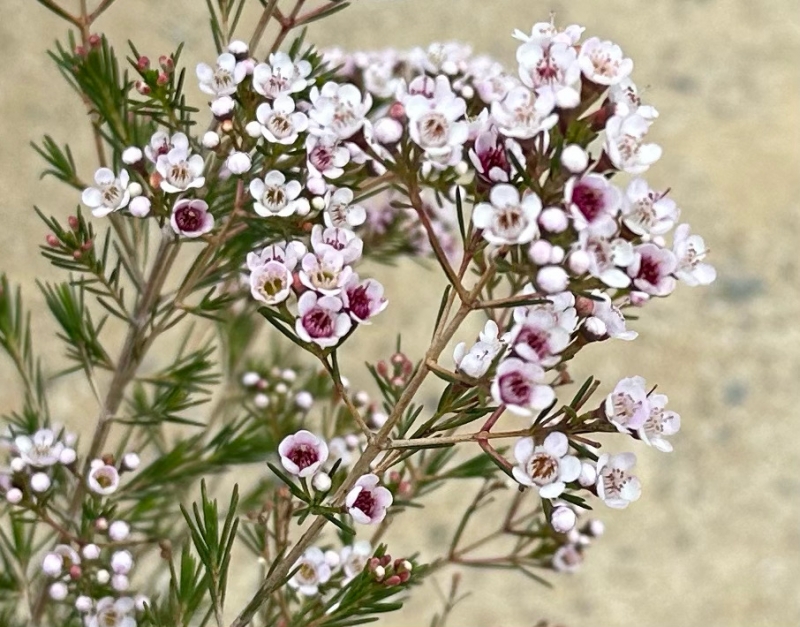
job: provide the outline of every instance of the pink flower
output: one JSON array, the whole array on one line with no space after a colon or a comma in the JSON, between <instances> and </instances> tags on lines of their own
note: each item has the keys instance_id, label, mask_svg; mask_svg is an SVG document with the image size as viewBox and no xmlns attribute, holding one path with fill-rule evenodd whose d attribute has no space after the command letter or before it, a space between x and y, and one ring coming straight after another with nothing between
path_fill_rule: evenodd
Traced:
<instances>
[{"instance_id":1,"label":"pink flower","mask_svg":"<svg viewBox=\"0 0 800 627\"><path fill-rule=\"evenodd\" d=\"M512 470L513 477L522 485L539 488L539 495L543 498L551 499L559 497L566 487L566 483L576 480L581 473L581 463L577 457L568 454L569 446L568 438L563 433L555 432L549 434L541 445L536 446L533 439L529 437L518 440L514 448L514 454L517 464Z\"/></svg>"},{"instance_id":2,"label":"pink flower","mask_svg":"<svg viewBox=\"0 0 800 627\"><path fill-rule=\"evenodd\" d=\"M492 127L491 129L478 134L473 147L469 152L469 157L479 176L483 180L490 183L500 182L507 183L510 175L514 169L506 156L506 151L512 151L520 164L525 163L525 157L518 143L511 139L503 139L499 136L496 128Z\"/></svg>"},{"instance_id":3,"label":"pink flower","mask_svg":"<svg viewBox=\"0 0 800 627\"><path fill-rule=\"evenodd\" d=\"M201 200L184 199L177 202L173 207L170 219L170 223L176 234L191 238L198 237L212 230L214 225L214 218L212 214L208 212L208 207L207 203Z\"/></svg>"},{"instance_id":4,"label":"pink flower","mask_svg":"<svg viewBox=\"0 0 800 627\"><path fill-rule=\"evenodd\" d=\"M641 494L641 485L639 479L628 472L636 465L636 456L632 453L623 453L615 455L602 454L599 458L597 464L597 482L596 487L598 495L608 506L617 509L624 509L632 502L638 500Z\"/></svg>"},{"instance_id":5,"label":"pink flower","mask_svg":"<svg viewBox=\"0 0 800 627\"><path fill-rule=\"evenodd\" d=\"M607 334L610 337L627 341L635 339L639 334L635 331L627 329L626 320L620 308L613 304L610 297L606 294L595 289L591 294L596 298L601 300L592 300L592 316L588 319L591 323L596 334L602 336Z\"/></svg>"},{"instance_id":6,"label":"pink flower","mask_svg":"<svg viewBox=\"0 0 800 627\"><path fill-rule=\"evenodd\" d=\"M604 404L606 417L621 433L626 433L630 430L635 430L640 428L649 416L650 409L647 395L646 384L644 378L637 376L629 378L625 378L618 382L612 393L607 396Z\"/></svg>"},{"instance_id":7,"label":"pink flower","mask_svg":"<svg viewBox=\"0 0 800 627\"><path fill-rule=\"evenodd\" d=\"M627 268L634 261L634 251L631 243L621 238L610 240L606 238L589 236L588 231L581 231L579 238L579 250L584 251L588 256L588 270L591 275L598 278L609 287L624 288L630 285L632 279L620 268Z\"/></svg>"},{"instance_id":8,"label":"pink flower","mask_svg":"<svg viewBox=\"0 0 800 627\"><path fill-rule=\"evenodd\" d=\"M666 197L666 192L660 193L651 189L645 180L638 178L630 182L623 197L622 210L622 221L633 232L638 235L658 235L663 234L671 230L680 213L675 202Z\"/></svg>"},{"instance_id":9,"label":"pink flower","mask_svg":"<svg viewBox=\"0 0 800 627\"><path fill-rule=\"evenodd\" d=\"M303 285L324 295L333 296L339 295L353 272L351 267L344 265L343 254L333 248L321 254L308 253L303 257L299 277Z\"/></svg>"},{"instance_id":10,"label":"pink flower","mask_svg":"<svg viewBox=\"0 0 800 627\"><path fill-rule=\"evenodd\" d=\"M307 78L312 69L311 64L305 60L300 60L295 64L286 52L278 51L269 55L269 64L263 63L256 65L253 71L252 86L255 91L269 99L273 99L283 94L291 94L304 90L308 83Z\"/></svg>"},{"instance_id":11,"label":"pink flower","mask_svg":"<svg viewBox=\"0 0 800 627\"><path fill-rule=\"evenodd\" d=\"M514 318L517 323L511 330L511 345L514 352L520 357L526 361L548 367L555 365L560 361L559 354L568 346L571 334L559 325L556 317L546 311L532 309L526 313L524 309L518 308L514 313Z\"/></svg>"},{"instance_id":12,"label":"pink flower","mask_svg":"<svg viewBox=\"0 0 800 627\"><path fill-rule=\"evenodd\" d=\"M648 294L656 296L665 296L671 293L675 287L675 279L671 276L677 267L677 258L670 250L661 248L653 244L644 244L635 248L634 260L628 268L628 274L633 280L633 284L640 290Z\"/></svg>"},{"instance_id":13,"label":"pink flower","mask_svg":"<svg viewBox=\"0 0 800 627\"><path fill-rule=\"evenodd\" d=\"M357 523L364 524L378 524L385 518L388 507L392 505L393 499L391 492L384 487L378 485L380 479L374 474L368 474L360 477L346 497L345 504L350 514Z\"/></svg>"},{"instance_id":14,"label":"pink flower","mask_svg":"<svg viewBox=\"0 0 800 627\"><path fill-rule=\"evenodd\" d=\"M339 252L342 256L344 263L349 264L353 263L361 257L363 248L363 241L351 230L347 228L331 227L324 228L320 225L314 225L311 235L311 241L312 249L319 255L323 255L331 250Z\"/></svg>"},{"instance_id":15,"label":"pink flower","mask_svg":"<svg viewBox=\"0 0 800 627\"><path fill-rule=\"evenodd\" d=\"M312 128L306 140L305 145L307 156L307 164L311 179L323 176L332 179L340 177L344 172L343 168L350 162L350 152L341 142L336 133L320 131Z\"/></svg>"},{"instance_id":16,"label":"pink flower","mask_svg":"<svg viewBox=\"0 0 800 627\"><path fill-rule=\"evenodd\" d=\"M357 274L353 273L348 280L341 295L344 308L355 322L363 324L370 324L369 319L386 309L388 302L384 296L384 288L379 282L373 279L367 279L360 282Z\"/></svg>"},{"instance_id":17,"label":"pink flower","mask_svg":"<svg viewBox=\"0 0 800 627\"><path fill-rule=\"evenodd\" d=\"M574 177L567 182L564 188L564 197L575 227L577 231L587 230L592 236L611 237L618 231L616 216L620 209L621 199L620 191L603 176L595 174L589 174L580 178Z\"/></svg>"},{"instance_id":18,"label":"pink flower","mask_svg":"<svg viewBox=\"0 0 800 627\"><path fill-rule=\"evenodd\" d=\"M343 305L342 300L334 296L318 296L313 290L305 293L298 299L298 317L296 321L295 329L300 339L306 342L312 342L324 348L336 345L343 336L350 330L352 323L347 313L342 312Z\"/></svg>"},{"instance_id":19,"label":"pink flower","mask_svg":"<svg viewBox=\"0 0 800 627\"><path fill-rule=\"evenodd\" d=\"M492 188L489 195L490 203L479 203L475 208L472 215L472 221L476 227L483 230L483 236L488 242L499 245L528 243L539 236L537 219L542 207L539 197L533 192L527 194L521 200L518 190L512 185L501 183Z\"/></svg>"},{"instance_id":20,"label":"pink flower","mask_svg":"<svg viewBox=\"0 0 800 627\"><path fill-rule=\"evenodd\" d=\"M544 409L552 403L555 397L555 393L551 387L543 383L545 373L542 367L536 364L524 362L520 359L512 357L504 360L499 365L491 387L492 396L496 402L504 404L514 413L523 416L531 416L534 410Z\"/></svg>"},{"instance_id":21,"label":"pink flower","mask_svg":"<svg viewBox=\"0 0 800 627\"><path fill-rule=\"evenodd\" d=\"M314 475L328 458L328 447L324 440L305 430L300 430L294 434L286 437L280 443L278 449L282 465L290 474L301 477L306 477Z\"/></svg>"}]
</instances>

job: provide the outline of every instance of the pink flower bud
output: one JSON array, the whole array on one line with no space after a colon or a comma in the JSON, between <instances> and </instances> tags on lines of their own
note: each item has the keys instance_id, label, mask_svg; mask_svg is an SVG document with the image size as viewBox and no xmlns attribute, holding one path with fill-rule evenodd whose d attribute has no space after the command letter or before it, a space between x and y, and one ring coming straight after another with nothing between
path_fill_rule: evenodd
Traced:
<instances>
[{"instance_id":1,"label":"pink flower bud","mask_svg":"<svg viewBox=\"0 0 800 627\"><path fill-rule=\"evenodd\" d=\"M137 60L137 69L141 71L147 71L150 67L150 62L149 57L141 55Z\"/></svg>"},{"instance_id":2,"label":"pink flower bud","mask_svg":"<svg viewBox=\"0 0 800 627\"><path fill-rule=\"evenodd\" d=\"M60 243L59 239L53 234L48 234L46 237L46 241L49 246L53 247L57 247L61 244Z\"/></svg>"},{"instance_id":3,"label":"pink flower bud","mask_svg":"<svg viewBox=\"0 0 800 627\"><path fill-rule=\"evenodd\" d=\"M169 81L169 76L164 72L159 72L157 77L156 82L158 85L162 86L168 83Z\"/></svg>"},{"instance_id":4,"label":"pink flower bud","mask_svg":"<svg viewBox=\"0 0 800 627\"><path fill-rule=\"evenodd\" d=\"M13 505L20 503L22 501L23 495L22 491L17 488L12 488L6 492L6 500Z\"/></svg>"},{"instance_id":5,"label":"pink flower bud","mask_svg":"<svg viewBox=\"0 0 800 627\"><path fill-rule=\"evenodd\" d=\"M72 215L68 217L68 223L69 227L73 230L77 230L79 227L79 221L77 217Z\"/></svg>"},{"instance_id":6,"label":"pink flower bud","mask_svg":"<svg viewBox=\"0 0 800 627\"><path fill-rule=\"evenodd\" d=\"M48 591L50 598L56 601L63 601L67 597L68 593L68 589L66 585L62 582L55 582L49 587Z\"/></svg>"},{"instance_id":7,"label":"pink flower bud","mask_svg":"<svg viewBox=\"0 0 800 627\"><path fill-rule=\"evenodd\" d=\"M543 230L550 233L562 233L568 226L568 219L566 213L561 209L554 207L543 209L539 217L539 223Z\"/></svg>"},{"instance_id":8,"label":"pink flower bud","mask_svg":"<svg viewBox=\"0 0 800 627\"><path fill-rule=\"evenodd\" d=\"M139 80L135 82L134 86L137 92L142 95L149 95L151 92L151 88L143 81Z\"/></svg>"},{"instance_id":9,"label":"pink flower bud","mask_svg":"<svg viewBox=\"0 0 800 627\"><path fill-rule=\"evenodd\" d=\"M575 144L570 144L564 148L561 154L561 162L567 170L573 173L582 173L588 166L588 154L579 146Z\"/></svg>"},{"instance_id":10,"label":"pink flower bud","mask_svg":"<svg viewBox=\"0 0 800 627\"><path fill-rule=\"evenodd\" d=\"M590 257L584 250L576 250L569 255L568 262L568 266L571 272L576 275L582 275L586 273L590 265Z\"/></svg>"},{"instance_id":11,"label":"pink flower bud","mask_svg":"<svg viewBox=\"0 0 800 627\"><path fill-rule=\"evenodd\" d=\"M552 245L547 240L539 239L530 246L529 253L530 258L536 265L544 265L548 263L550 259L552 249Z\"/></svg>"},{"instance_id":12,"label":"pink flower bud","mask_svg":"<svg viewBox=\"0 0 800 627\"><path fill-rule=\"evenodd\" d=\"M568 276L565 270L559 266L545 266L538 271L536 281L538 288L547 293L556 293L564 291L568 284Z\"/></svg>"},{"instance_id":13,"label":"pink flower bud","mask_svg":"<svg viewBox=\"0 0 800 627\"><path fill-rule=\"evenodd\" d=\"M575 527L577 518L576 514L571 508L564 506L560 506L553 509L550 521L551 525L556 532L561 533L566 533Z\"/></svg>"}]
</instances>

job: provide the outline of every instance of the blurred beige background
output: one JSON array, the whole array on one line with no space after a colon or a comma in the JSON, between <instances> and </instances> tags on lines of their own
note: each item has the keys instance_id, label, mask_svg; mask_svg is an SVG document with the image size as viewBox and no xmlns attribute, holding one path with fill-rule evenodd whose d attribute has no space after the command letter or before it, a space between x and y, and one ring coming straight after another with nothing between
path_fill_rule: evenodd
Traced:
<instances>
[{"instance_id":1,"label":"blurred beige background","mask_svg":"<svg viewBox=\"0 0 800 627\"><path fill-rule=\"evenodd\" d=\"M638 446L643 499L622 513L599 507L595 511L607 524L607 535L593 546L579 575L557 577L552 592L523 578L490 572L466 573L464 587L474 591L452 614L451 627L530 626L542 617L574 627L740 627L800 625L800 496L797 395L800 360L798 242L800 238L800 111L798 6L795 1L705 0L614 1L450 0L356 0L355 6L311 30L308 40L347 48L422 45L435 40L461 39L511 65L515 48L513 28L525 30L554 11L560 24L583 23L588 34L616 40L635 61L634 79L662 114L651 134L664 148L664 158L647 175L657 188L669 186L686 219L707 239L720 279L709 289L680 287L672 298L649 306L635 325L641 336L635 343L604 344L582 354L575 375L596 374L608 387L621 377L640 373L669 395L671 405L683 415L683 429L670 456ZM56 275L36 254L44 233L30 207L34 204L64 218L80 199L37 177L42 165L27 143L45 133L72 144L87 179L94 169L83 110L43 52L65 28L33 1L7 3L0 27L0 132L5 148L0 154L3 270L22 283L34 308L42 306L31 282ZM129 37L153 59L186 40L185 63L213 58L201 0L119 0L99 25L121 49ZM417 267L403 267L402 279L391 278L387 316L362 334L372 356L390 351L398 328L412 316L429 326L436 304L420 311ZM465 504L465 492L434 498L426 509L410 514L392 552L422 551L422 560L446 533L443 510ZM64 420L79 427L94 419L95 409L88 396L60 384ZM390 625L427 624L438 606L430 588ZM34 314L39 350L60 352L40 308ZM16 399L13 378L4 388L2 409L12 407ZM245 597L253 582L241 582L232 599ZM7 382L10 372L4 362L0 373ZM388 268L376 272L388 282ZM410 340L409 353L422 349Z\"/></svg>"}]
</instances>

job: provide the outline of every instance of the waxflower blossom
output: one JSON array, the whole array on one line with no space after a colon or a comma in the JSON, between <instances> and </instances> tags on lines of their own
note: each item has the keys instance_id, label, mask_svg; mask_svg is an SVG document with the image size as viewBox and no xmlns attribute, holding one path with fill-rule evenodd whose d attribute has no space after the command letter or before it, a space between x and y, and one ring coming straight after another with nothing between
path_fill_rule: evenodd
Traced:
<instances>
[{"instance_id":1,"label":"waxflower blossom","mask_svg":"<svg viewBox=\"0 0 800 627\"><path fill-rule=\"evenodd\" d=\"M462 147L468 138L468 124L460 120L466 112L466 102L451 92L438 98L430 99L422 95L413 95L407 98L404 104L409 123L409 132L412 140L423 149L428 157L437 162L453 165L461 159Z\"/></svg>"},{"instance_id":2,"label":"waxflower blossom","mask_svg":"<svg viewBox=\"0 0 800 627\"><path fill-rule=\"evenodd\" d=\"M542 410L551 404L555 398L555 393L551 387L543 383L545 373L542 367L537 364L527 363L520 359L512 357L504 360L498 366L496 375L492 383L491 390L492 396L496 402L506 405L509 410L518 415L525 416L531 416L534 410Z\"/></svg>"},{"instance_id":3,"label":"waxflower blossom","mask_svg":"<svg viewBox=\"0 0 800 627\"><path fill-rule=\"evenodd\" d=\"M554 554L552 560L552 566L557 572L573 573L578 571L583 563L584 558L578 546L570 543L561 546Z\"/></svg>"},{"instance_id":4,"label":"waxflower blossom","mask_svg":"<svg viewBox=\"0 0 800 627\"><path fill-rule=\"evenodd\" d=\"M81 199L84 204L92 210L92 214L96 217L103 217L128 205L131 196L128 190L130 179L126 170L121 170L118 176L108 168L102 167L97 170L94 177L96 187L90 187L83 190Z\"/></svg>"},{"instance_id":5,"label":"waxflower blossom","mask_svg":"<svg viewBox=\"0 0 800 627\"><path fill-rule=\"evenodd\" d=\"M622 199L622 221L632 232L638 235L658 235L666 233L671 230L679 215L679 210L675 202L666 197L665 193L658 193L651 189L645 180L638 178L630 182Z\"/></svg>"},{"instance_id":6,"label":"waxflower blossom","mask_svg":"<svg viewBox=\"0 0 800 627\"><path fill-rule=\"evenodd\" d=\"M299 181L293 180L287 182L284 173L277 170L272 170L267 173L263 179L255 179L250 182L249 189L251 195L255 200L254 209L257 214L263 217L269 217L273 216L284 217L296 214L305 215L310 209L309 201L305 198L301 197L302 185Z\"/></svg>"},{"instance_id":7,"label":"waxflower blossom","mask_svg":"<svg viewBox=\"0 0 800 627\"><path fill-rule=\"evenodd\" d=\"M630 430L638 430L648 418L650 410L645 381L641 376L629 378L625 378L619 381L612 392L606 398L604 405L605 414L609 421L622 433L626 433Z\"/></svg>"},{"instance_id":8,"label":"waxflower blossom","mask_svg":"<svg viewBox=\"0 0 800 627\"><path fill-rule=\"evenodd\" d=\"M649 407L649 416L636 432L642 441L662 452L671 452L673 448L672 444L664 438L676 434L680 429L680 416L676 412L664 410L668 399L666 395L653 393L648 397Z\"/></svg>"},{"instance_id":9,"label":"waxflower blossom","mask_svg":"<svg viewBox=\"0 0 800 627\"><path fill-rule=\"evenodd\" d=\"M306 477L314 475L326 461L328 457L328 447L325 441L308 431L302 430L284 438L279 445L278 450L282 466L291 474L300 477Z\"/></svg>"},{"instance_id":10,"label":"waxflower blossom","mask_svg":"<svg viewBox=\"0 0 800 627\"><path fill-rule=\"evenodd\" d=\"M345 284L341 293L344 308L356 323L365 324L371 324L370 319L385 309L388 304L387 300L384 296L384 286L375 279L367 279L360 281L357 273L352 273Z\"/></svg>"},{"instance_id":11,"label":"waxflower blossom","mask_svg":"<svg viewBox=\"0 0 800 627\"><path fill-rule=\"evenodd\" d=\"M453 357L458 371L474 378L480 378L487 372L493 361L504 348L506 337L500 338L498 326L494 320L488 320L479 336L479 340L468 351L465 342L461 342L455 347Z\"/></svg>"},{"instance_id":12,"label":"waxflower blossom","mask_svg":"<svg viewBox=\"0 0 800 627\"><path fill-rule=\"evenodd\" d=\"M247 74L247 67L242 63L237 63L233 54L227 52L218 56L215 69L204 63L197 64L196 73L199 83L199 87L205 93L216 97L228 96L236 92L238 84L244 80Z\"/></svg>"},{"instance_id":13,"label":"waxflower blossom","mask_svg":"<svg viewBox=\"0 0 800 627\"><path fill-rule=\"evenodd\" d=\"M564 188L564 197L573 221L574 228L578 231L586 230L592 235L600 237L612 237L618 230L616 219L621 203L621 192L603 176L594 174L589 174L580 178L574 177L568 180Z\"/></svg>"},{"instance_id":14,"label":"waxflower blossom","mask_svg":"<svg viewBox=\"0 0 800 627\"><path fill-rule=\"evenodd\" d=\"M339 188L332 193L328 192L324 198L325 206L323 216L326 226L331 227L339 227L352 228L360 225L364 223L366 219L366 211L361 205L353 204L354 196L352 189L348 188Z\"/></svg>"},{"instance_id":15,"label":"waxflower blossom","mask_svg":"<svg viewBox=\"0 0 800 627\"><path fill-rule=\"evenodd\" d=\"M95 493L102 496L106 496L115 492L119 486L120 478L117 470L114 466L106 465L100 460L94 460L91 465L87 478L87 484L90 490Z\"/></svg>"},{"instance_id":16,"label":"waxflower blossom","mask_svg":"<svg viewBox=\"0 0 800 627\"><path fill-rule=\"evenodd\" d=\"M335 250L328 250L322 254L308 253L303 257L299 277L303 285L324 295L331 296L339 295L353 272L352 268L344 264L343 254Z\"/></svg>"},{"instance_id":17,"label":"waxflower blossom","mask_svg":"<svg viewBox=\"0 0 800 627\"><path fill-rule=\"evenodd\" d=\"M323 228L321 225L313 225L311 236L311 241L312 249L319 255L323 255L328 251L336 251L340 253L345 264L350 264L355 262L361 257L363 248L363 242L353 231L346 228L332 227Z\"/></svg>"},{"instance_id":18,"label":"waxflower blossom","mask_svg":"<svg viewBox=\"0 0 800 627\"><path fill-rule=\"evenodd\" d=\"M343 585L350 582L363 571L366 566L369 559L372 555L372 548L370 543L364 540L360 540L351 545L343 547L339 555L339 561L341 569L345 576L343 581Z\"/></svg>"},{"instance_id":19,"label":"waxflower blossom","mask_svg":"<svg viewBox=\"0 0 800 627\"><path fill-rule=\"evenodd\" d=\"M555 104L554 96L549 92L536 95L523 85L510 90L502 100L493 102L491 106L491 117L497 125L499 130L504 136L520 139L531 139L540 133L549 131L558 121L558 115L553 112Z\"/></svg>"},{"instance_id":20,"label":"waxflower blossom","mask_svg":"<svg viewBox=\"0 0 800 627\"><path fill-rule=\"evenodd\" d=\"M629 76L633 69L633 60L624 57L621 48L612 42L608 41L602 41L595 36L582 43L578 57L578 62L583 75L593 83L606 86L617 84Z\"/></svg>"},{"instance_id":21,"label":"waxflower blossom","mask_svg":"<svg viewBox=\"0 0 800 627\"><path fill-rule=\"evenodd\" d=\"M256 109L256 117L261 126L261 133L267 141L284 145L290 145L296 142L300 134L308 129L308 119L306 114L295 110L295 102L289 95L279 95L272 104L263 103Z\"/></svg>"},{"instance_id":22,"label":"waxflower blossom","mask_svg":"<svg viewBox=\"0 0 800 627\"><path fill-rule=\"evenodd\" d=\"M483 230L483 236L488 242L499 245L528 243L539 236L537 219L542 207L539 197L533 192L526 194L521 200L518 190L512 185L502 183L494 186L491 190L489 195L490 203L483 202L475 206L472 216L472 221L476 227Z\"/></svg>"},{"instance_id":23,"label":"waxflower blossom","mask_svg":"<svg viewBox=\"0 0 800 627\"><path fill-rule=\"evenodd\" d=\"M670 250L658 247L657 245L648 243L636 247L633 261L628 268L628 274L633 280L634 286L645 293L656 296L666 296L674 290L676 282L672 275L677 267L677 258Z\"/></svg>"},{"instance_id":24,"label":"waxflower blossom","mask_svg":"<svg viewBox=\"0 0 800 627\"><path fill-rule=\"evenodd\" d=\"M587 320L591 320L597 335L607 335L613 338L629 341L638 337L638 333L627 328L626 320L620 308L613 304L610 297L606 294L595 289L592 293L594 299L592 303L592 315Z\"/></svg>"},{"instance_id":25,"label":"waxflower blossom","mask_svg":"<svg viewBox=\"0 0 800 627\"><path fill-rule=\"evenodd\" d=\"M689 286L708 285L716 279L716 269L709 264L702 262L708 252L702 237L698 235L691 235L689 224L681 224L675 230L673 242L673 252L677 260L676 267L674 273L677 278Z\"/></svg>"},{"instance_id":26,"label":"waxflower blossom","mask_svg":"<svg viewBox=\"0 0 800 627\"><path fill-rule=\"evenodd\" d=\"M268 305L278 304L286 300L291 293L293 278L292 272L298 263L299 257L305 254L305 246L298 242L292 242L284 248L278 244L266 247L258 254L248 253L247 264L250 270L249 282L252 296L256 299Z\"/></svg>"},{"instance_id":27,"label":"waxflower blossom","mask_svg":"<svg viewBox=\"0 0 800 627\"><path fill-rule=\"evenodd\" d=\"M112 597L104 597L97 602L94 614L87 616L85 620L87 627L136 627L137 623L132 614L135 608L134 600L130 597L122 597L115 599Z\"/></svg>"},{"instance_id":28,"label":"waxflower blossom","mask_svg":"<svg viewBox=\"0 0 800 627\"><path fill-rule=\"evenodd\" d=\"M261 63L255 66L252 77L252 86L256 92L269 99L274 99L281 95L296 93L305 89L309 82L307 78L310 74L312 69L311 64L305 60L301 60L295 63L285 52L279 51L270 54L268 63Z\"/></svg>"},{"instance_id":29,"label":"waxflower blossom","mask_svg":"<svg viewBox=\"0 0 800 627\"><path fill-rule=\"evenodd\" d=\"M582 231L580 235L576 250L585 252L588 256L588 270L591 275L598 278L609 287L624 288L630 285L631 279L622 268L626 268L632 264L635 256L633 245L629 242L621 238L610 239L590 236L588 231Z\"/></svg>"},{"instance_id":30,"label":"waxflower blossom","mask_svg":"<svg viewBox=\"0 0 800 627\"><path fill-rule=\"evenodd\" d=\"M576 87L580 79L581 71L573 45L560 41L538 42L534 40L520 45L515 56L519 64L519 75L523 84L541 94L551 93L558 107L567 109L575 107L580 101L580 95Z\"/></svg>"},{"instance_id":31,"label":"waxflower blossom","mask_svg":"<svg viewBox=\"0 0 800 627\"><path fill-rule=\"evenodd\" d=\"M368 474L360 477L346 497L345 504L350 514L357 523L364 524L378 524L385 518L387 511L393 501L392 493L383 486L379 486L379 478L374 474Z\"/></svg>"},{"instance_id":32,"label":"waxflower blossom","mask_svg":"<svg viewBox=\"0 0 800 627\"><path fill-rule=\"evenodd\" d=\"M159 156L155 167L162 178L160 185L161 189L168 193L180 193L189 189L202 187L205 183L205 179L202 175L204 170L204 161L200 155L192 155L186 148L173 148L167 154Z\"/></svg>"},{"instance_id":33,"label":"waxflower blossom","mask_svg":"<svg viewBox=\"0 0 800 627\"><path fill-rule=\"evenodd\" d=\"M317 595L319 591L319 586L327 582L331 576L331 569L325 560L325 556L322 550L316 547L310 547L303 554L303 555L294 566L293 570L297 569L295 575L288 581L288 585L294 589L300 594L308 597Z\"/></svg>"},{"instance_id":34,"label":"waxflower blossom","mask_svg":"<svg viewBox=\"0 0 800 627\"><path fill-rule=\"evenodd\" d=\"M342 143L336 133L323 131L316 129L311 129L306 139L305 145L309 174L311 178L318 178L322 177L333 179L340 177L344 172L344 167L349 163L351 158L350 151Z\"/></svg>"},{"instance_id":35,"label":"waxflower blossom","mask_svg":"<svg viewBox=\"0 0 800 627\"><path fill-rule=\"evenodd\" d=\"M510 344L514 353L526 361L548 367L555 365L560 361L559 354L568 346L570 339L570 333L558 324L557 318L548 312L537 309L526 311L518 307L514 312L515 325L510 332Z\"/></svg>"},{"instance_id":36,"label":"waxflower blossom","mask_svg":"<svg viewBox=\"0 0 800 627\"><path fill-rule=\"evenodd\" d=\"M176 148L187 151L190 149L188 137L182 132L178 132L171 135L163 131L157 131L151 137L148 144L144 148L144 154L152 163L156 164L160 156L168 154L171 150Z\"/></svg>"},{"instance_id":37,"label":"waxflower blossom","mask_svg":"<svg viewBox=\"0 0 800 627\"><path fill-rule=\"evenodd\" d=\"M32 467L41 468L54 465L60 461L60 457L64 449L64 445L56 439L55 433L49 429L42 429L29 436L17 436L14 440L15 447L20 457L24 463Z\"/></svg>"},{"instance_id":38,"label":"waxflower blossom","mask_svg":"<svg viewBox=\"0 0 800 627\"><path fill-rule=\"evenodd\" d=\"M476 138L473 146L469 152L469 157L478 175L482 180L492 183L507 183L514 169L506 155L506 151L512 151L519 163L524 163L525 159L521 148L517 142L511 139L504 140L500 137L496 128L492 126L490 130L479 133Z\"/></svg>"},{"instance_id":39,"label":"waxflower blossom","mask_svg":"<svg viewBox=\"0 0 800 627\"><path fill-rule=\"evenodd\" d=\"M632 453L623 453L614 455L604 454L599 457L597 464L597 482L596 487L598 495L608 506L617 509L624 509L632 502L638 500L641 494L641 485L639 479L628 472L636 465L636 456Z\"/></svg>"},{"instance_id":40,"label":"waxflower blossom","mask_svg":"<svg viewBox=\"0 0 800 627\"><path fill-rule=\"evenodd\" d=\"M372 97L368 93L363 96L358 88L351 84L340 84L333 82L328 82L320 88L312 87L310 94L310 98L312 105L309 116L318 127L333 133L341 139L347 139L353 136L364 124L366 116L372 105Z\"/></svg>"},{"instance_id":41,"label":"waxflower blossom","mask_svg":"<svg viewBox=\"0 0 800 627\"><path fill-rule=\"evenodd\" d=\"M624 117L615 115L608 119L605 127L606 137L604 148L612 164L617 168L631 174L640 174L644 172L661 157L662 150L657 144L643 142L651 123L637 113L633 113Z\"/></svg>"},{"instance_id":42,"label":"waxflower blossom","mask_svg":"<svg viewBox=\"0 0 800 627\"><path fill-rule=\"evenodd\" d=\"M294 328L302 341L316 344L323 348L336 345L339 341L350 329L352 325L350 316L342 311L343 307L342 299L332 296L318 296L314 291L305 292L298 300L298 317Z\"/></svg>"},{"instance_id":43,"label":"waxflower blossom","mask_svg":"<svg viewBox=\"0 0 800 627\"><path fill-rule=\"evenodd\" d=\"M194 199L184 199L175 203L172 210L170 218L170 224L175 233L184 237L195 238L207 233L213 229L214 225L214 217L208 210L208 206L205 201Z\"/></svg>"},{"instance_id":44,"label":"waxflower blossom","mask_svg":"<svg viewBox=\"0 0 800 627\"><path fill-rule=\"evenodd\" d=\"M535 445L534 439L530 437L518 440L514 448L514 454L517 464L512 470L512 475L522 485L538 488L539 494L542 498L552 499L560 496L566 487L566 483L574 481L580 476L581 464L577 457L568 454L569 444L568 438L562 432L553 432L546 437L541 445Z\"/></svg>"},{"instance_id":45,"label":"waxflower blossom","mask_svg":"<svg viewBox=\"0 0 800 627\"><path fill-rule=\"evenodd\" d=\"M609 101L614 104L614 110L616 115L624 117L631 113L635 113L648 121L654 121L658 116L658 112L653 106L647 105L643 105L636 86L628 77L611 86L608 93Z\"/></svg>"}]
</instances>

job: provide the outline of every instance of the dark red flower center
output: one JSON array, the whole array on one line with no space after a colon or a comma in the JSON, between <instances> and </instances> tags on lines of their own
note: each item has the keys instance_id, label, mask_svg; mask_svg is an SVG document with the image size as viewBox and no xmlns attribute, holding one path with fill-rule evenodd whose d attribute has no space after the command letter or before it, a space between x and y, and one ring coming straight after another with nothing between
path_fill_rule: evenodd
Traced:
<instances>
[{"instance_id":1,"label":"dark red flower center","mask_svg":"<svg viewBox=\"0 0 800 627\"><path fill-rule=\"evenodd\" d=\"M572 194L572 201L584 216L589 223L596 219L603 209L603 200L601 192L587 185L578 183L574 188Z\"/></svg>"},{"instance_id":2,"label":"dark red flower center","mask_svg":"<svg viewBox=\"0 0 800 627\"><path fill-rule=\"evenodd\" d=\"M659 267L659 265L656 260L650 257L646 257L642 256L638 277L643 280L652 285L657 285L661 277L661 273Z\"/></svg>"},{"instance_id":3,"label":"dark red flower center","mask_svg":"<svg viewBox=\"0 0 800 627\"><path fill-rule=\"evenodd\" d=\"M370 491L363 488L353 503L353 507L361 511L367 516L371 516L375 505L375 499Z\"/></svg>"},{"instance_id":4,"label":"dark red flower center","mask_svg":"<svg viewBox=\"0 0 800 627\"><path fill-rule=\"evenodd\" d=\"M201 229L203 222L203 216L201 212L191 207L184 207L177 210L175 214L175 221L181 231L188 232L193 232Z\"/></svg>"},{"instance_id":5,"label":"dark red flower center","mask_svg":"<svg viewBox=\"0 0 800 627\"><path fill-rule=\"evenodd\" d=\"M349 309L358 319L365 320L370 317L370 300L368 295L366 286L360 285L348 291Z\"/></svg>"},{"instance_id":6,"label":"dark red flower center","mask_svg":"<svg viewBox=\"0 0 800 627\"><path fill-rule=\"evenodd\" d=\"M519 405L526 405L530 397L531 388L530 381L519 372L512 372L504 375L499 378L499 385L503 401L510 404Z\"/></svg>"},{"instance_id":7,"label":"dark red flower center","mask_svg":"<svg viewBox=\"0 0 800 627\"><path fill-rule=\"evenodd\" d=\"M334 332L334 322L332 316L328 311L318 307L316 307L304 315L302 319L303 326L312 338L331 337Z\"/></svg>"},{"instance_id":8,"label":"dark red flower center","mask_svg":"<svg viewBox=\"0 0 800 627\"><path fill-rule=\"evenodd\" d=\"M541 358L548 356L550 352L547 342L547 338L546 334L537 329L526 326L522 328L516 339L516 344L523 344L527 346L537 355Z\"/></svg>"},{"instance_id":9,"label":"dark red flower center","mask_svg":"<svg viewBox=\"0 0 800 627\"><path fill-rule=\"evenodd\" d=\"M316 463L319 459L316 449L310 445L306 444L301 444L294 446L288 454L287 457L302 470Z\"/></svg>"}]
</instances>

